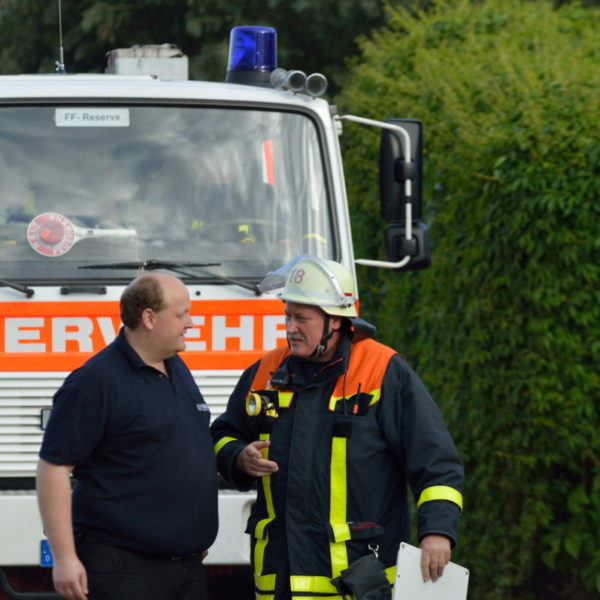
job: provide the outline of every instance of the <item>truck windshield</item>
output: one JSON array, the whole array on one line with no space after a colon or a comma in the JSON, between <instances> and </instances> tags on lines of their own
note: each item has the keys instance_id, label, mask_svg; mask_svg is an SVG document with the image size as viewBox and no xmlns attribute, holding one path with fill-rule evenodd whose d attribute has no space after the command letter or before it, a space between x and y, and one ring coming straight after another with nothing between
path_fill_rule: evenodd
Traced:
<instances>
[{"instance_id":1,"label":"truck windshield","mask_svg":"<svg viewBox=\"0 0 600 600\"><path fill-rule=\"evenodd\" d=\"M120 269L80 269L85 265L134 261L204 262L219 263L208 270L223 277L257 280L298 254L308 252L327 258L335 256L336 250L318 131L312 121L303 114L227 107L114 105L64 105L0 106L0 279L44 283L91 279L131 279L134 272Z\"/></svg>"}]
</instances>

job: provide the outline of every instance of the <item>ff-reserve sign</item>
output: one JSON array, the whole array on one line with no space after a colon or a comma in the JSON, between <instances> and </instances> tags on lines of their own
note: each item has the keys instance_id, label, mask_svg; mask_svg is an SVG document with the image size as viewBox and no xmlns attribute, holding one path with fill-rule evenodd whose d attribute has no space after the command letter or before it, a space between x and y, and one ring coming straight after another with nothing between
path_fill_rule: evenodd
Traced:
<instances>
[{"instance_id":1,"label":"ff-reserve sign","mask_svg":"<svg viewBox=\"0 0 600 600\"><path fill-rule=\"evenodd\" d=\"M116 302L20 302L16 303L0 303L0 362L3 371L69 371L77 367L93 354L99 351L115 338L121 325ZM275 300L256 300L234 301L193 301L191 313L194 326L187 331L186 350L182 356L191 369L243 369L267 351L282 343L285 338L285 327L281 301Z\"/></svg>"},{"instance_id":2,"label":"ff-reserve sign","mask_svg":"<svg viewBox=\"0 0 600 600\"><path fill-rule=\"evenodd\" d=\"M70 108L56 108L54 119L57 127L130 127L129 108L91 107L82 108L76 107Z\"/></svg>"}]
</instances>

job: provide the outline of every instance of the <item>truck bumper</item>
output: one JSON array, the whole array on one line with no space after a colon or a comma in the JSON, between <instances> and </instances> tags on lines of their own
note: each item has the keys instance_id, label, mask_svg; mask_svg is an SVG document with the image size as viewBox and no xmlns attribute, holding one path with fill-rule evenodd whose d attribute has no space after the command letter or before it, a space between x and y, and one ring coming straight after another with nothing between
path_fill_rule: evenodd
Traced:
<instances>
[{"instance_id":1,"label":"truck bumper","mask_svg":"<svg viewBox=\"0 0 600 600\"><path fill-rule=\"evenodd\" d=\"M44 538L43 529L38 509L35 490L0 492L0 566L40 566L41 562L40 542ZM219 490L219 533L205 560L206 565L249 565L250 551L249 537L244 532L251 507L255 499L255 493L243 493L226 490Z\"/></svg>"}]
</instances>

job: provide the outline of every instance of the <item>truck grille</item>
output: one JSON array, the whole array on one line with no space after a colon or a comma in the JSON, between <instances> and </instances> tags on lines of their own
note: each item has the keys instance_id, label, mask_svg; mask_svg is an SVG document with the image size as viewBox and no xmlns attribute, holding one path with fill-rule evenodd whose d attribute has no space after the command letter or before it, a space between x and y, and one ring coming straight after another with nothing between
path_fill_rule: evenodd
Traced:
<instances>
[{"instance_id":1,"label":"truck grille","mask_svg":"<svg viewBox=\"0 0 600 600\"><path fill-rule=\"evenodd\" d=\"M69 373L37 373L0 373L0 478L12 477L34 477L39 449L43 434L41 425L41 409L51 407L53 395ZM224 411L230 393L241 375L241 371L220 371L194 371L193 375L211 409L211 418L215 418Z\"/></svg>"}]
</instances>

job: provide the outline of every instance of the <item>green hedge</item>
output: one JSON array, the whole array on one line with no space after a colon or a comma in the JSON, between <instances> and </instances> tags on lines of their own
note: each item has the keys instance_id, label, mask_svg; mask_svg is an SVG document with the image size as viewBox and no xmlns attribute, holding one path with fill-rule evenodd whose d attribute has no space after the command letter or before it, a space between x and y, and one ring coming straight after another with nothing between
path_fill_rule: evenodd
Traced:
<instances>
[{"instance_id":1,"label":"green hedge","mask_svg":"<svg viewBox=\"0 0 600 600\"><path fill-rule=\"evenodd\" d=\"M343 111L374 118L405 117L421 119L425 133L425 219L430 228L433 264L428 270L408 274L359 268L363 316L379 324L382 339L407 355L436 397L465 462L468 479L460 541L453 558L471 568L470 600L585 599L600 598L600 156L600 10L570 4L555 11L550 2L503 0L481 1L439 0L431 11L415 15L390 7L388 27L362 43L361 57L352 66L352 78L337 101ZM379 138L360 126L345 124L345 150L357 257L382 257L375 157Z\"/></svg>"}]
</instances>

